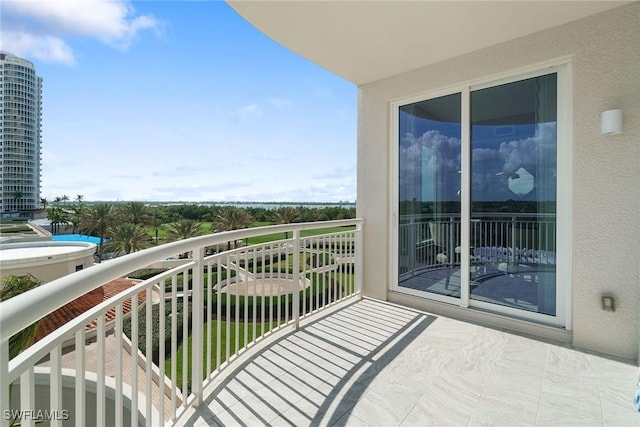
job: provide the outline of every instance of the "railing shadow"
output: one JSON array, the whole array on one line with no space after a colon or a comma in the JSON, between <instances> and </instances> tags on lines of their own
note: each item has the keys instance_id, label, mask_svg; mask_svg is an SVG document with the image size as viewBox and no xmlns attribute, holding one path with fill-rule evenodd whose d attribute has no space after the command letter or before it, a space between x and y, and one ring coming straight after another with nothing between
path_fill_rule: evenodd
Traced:
<instances>
[{"instance_id":1,"label":"railing shadow","mask_svg":"<svg viewBox=\"0 0 640 427\"><path fill-rule=\"evenodd\" d=\"M347 304L330 313L308 321L298 331L273 340L271 344L242 363L206 397L200 408L184 425L190 425L205 422L209 425L268 425L334 425L350 411L383 370L393 362L409 344L437 318L406 309L400 309L382 302L366 300Z\"/></svg>"}]
</instances>

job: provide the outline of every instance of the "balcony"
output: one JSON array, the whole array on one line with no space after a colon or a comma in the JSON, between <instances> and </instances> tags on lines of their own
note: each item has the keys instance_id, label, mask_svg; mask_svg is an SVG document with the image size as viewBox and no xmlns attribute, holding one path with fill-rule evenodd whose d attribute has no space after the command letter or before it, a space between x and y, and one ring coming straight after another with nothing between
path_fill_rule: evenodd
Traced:
<instances>
[{"instance_id":1,"label":"balcony","mask_svg":"<svg viewBox=\"0 0 640 427\"><path fill-rule=\"evenodd\" d=\"M0 305L0 399L4 425L11 424L10 414L23 425L33 425L37 419L52 419L51 425L399 425L499 423L524 425L576 422L582 425L627 425L638 421L631 402L638 370L634 366L563 347L362 297L362 219L329 222L283 225L214 234L159 246L97 265L46 284ZM166 261L175 266L140 283L75 318L10 360L8 339L28 325L95 288L138 269Z\"/></svg>"}]
</instances>

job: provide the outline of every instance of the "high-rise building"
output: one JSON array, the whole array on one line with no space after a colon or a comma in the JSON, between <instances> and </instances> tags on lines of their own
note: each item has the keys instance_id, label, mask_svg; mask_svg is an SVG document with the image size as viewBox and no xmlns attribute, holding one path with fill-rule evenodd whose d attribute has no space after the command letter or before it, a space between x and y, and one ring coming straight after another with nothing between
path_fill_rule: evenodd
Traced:
<instances>
[{"instance_id":1,"label":"high-rise building","mask_svg":"<svg viewBox=\"0 0 640 427\"><path fill-rule=\"evenodd\" d=\"M42 89L42 78L36 75L33 63L0 50L0 215L6 216L12 213L38 210L40 203L41 143Z\"/></svg>"}]
</instances>

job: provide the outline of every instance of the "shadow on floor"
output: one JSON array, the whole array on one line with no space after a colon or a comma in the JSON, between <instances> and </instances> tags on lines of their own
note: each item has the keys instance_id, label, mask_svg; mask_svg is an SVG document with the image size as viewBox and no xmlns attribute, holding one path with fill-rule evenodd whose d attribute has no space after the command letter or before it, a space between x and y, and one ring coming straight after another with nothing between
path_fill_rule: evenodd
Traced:
<instances>
[{"instance_id":1,"label":"shadow on floor","mask_svg":"<svg viewBox=\"0 0 640 427\"><path fill-rule=\"evenodd\" d=\"M380 372L387 366L437 318L410 311L400 313L387 305L364 299L356 304L349 304L327 315L310 320L296 332L273 341L271 345L234 368L233 373L208 396L194 416L186 421L186 425L279 425L341 425L341 419L358 401ZM267 399L262 396L273 396Z\"/></svg>"}]
</instances>

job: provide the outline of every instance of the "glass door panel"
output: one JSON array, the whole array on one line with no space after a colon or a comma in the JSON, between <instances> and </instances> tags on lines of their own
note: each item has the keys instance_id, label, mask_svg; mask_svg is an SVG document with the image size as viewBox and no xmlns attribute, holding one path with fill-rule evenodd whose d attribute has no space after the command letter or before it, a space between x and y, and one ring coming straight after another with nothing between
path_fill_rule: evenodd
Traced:
<instances>
[{"instance_id":1,"label":"glass door panel","mask_svg":"<svg viewBox=\"0 0 640 427\"><path fill-rule=\"evenodd\" d=\"M471 198L470 251L471 259L469 275L471 299L553 316L556 316L556 267L557 77L555 73L474 91L470 93L471 141Z\"/></svg>"},{"instance_id":2,"label":"glass door panel","mask_svg":"<svg viewBox=\"0 0 640 427\"><path fill-rule=\"evenodd\" d=\"M460 297L460 242L461 134L461 93L457 93L399 107L399 224L398 243L399 287L450 297Z\"/></svg>"}]
</instances>

